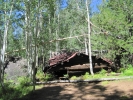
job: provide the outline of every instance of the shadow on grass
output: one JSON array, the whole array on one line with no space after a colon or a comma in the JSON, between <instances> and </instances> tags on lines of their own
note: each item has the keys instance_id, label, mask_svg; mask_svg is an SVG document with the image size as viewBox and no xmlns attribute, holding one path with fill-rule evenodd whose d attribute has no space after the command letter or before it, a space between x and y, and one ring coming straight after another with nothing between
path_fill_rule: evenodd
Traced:
<instances>
[{"instance_id":1,"label":"shadow on grass","mask_svg":"<svg viewBox=\"0 0 133 100\"><path fill-rule=\"evenodd\" d=\"M29 93L29 94L25 96L18 100L77 100L93 100L91 99L98 100L133 100L133 89L128 90L128 92L124 91L118 89L117 86L111 86L107 85L105 86L97 82L98 83L89 83L85 82L87 83L58 83L55 85L49 85L45 86L41 89L36 90L34 93ZM117 85L119 85L118 83Z\"/></svg>"}]
</instances>

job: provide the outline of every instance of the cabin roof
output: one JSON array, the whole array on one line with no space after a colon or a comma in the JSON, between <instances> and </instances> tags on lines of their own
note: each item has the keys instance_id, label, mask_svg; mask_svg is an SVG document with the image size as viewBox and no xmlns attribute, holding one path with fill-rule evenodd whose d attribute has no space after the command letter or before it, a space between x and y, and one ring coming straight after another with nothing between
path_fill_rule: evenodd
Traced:
<instances>
[{"instance_id":1,"label":"cabin roof","mask_svg":"<svg viewBox=\"0 0 133 100\"><path fill-rule=\"evenodd\" d=\"M58 64L65 63L63 62L68 62L69 60L73 58L77 55L82 55L88 57L88 55L82 53L76 52L70 52L66 53L63 53L54 57L49 59L49 66L54 66Z\"/></svg>"},{"instance_id":2,"label":"cabin roof","mask_svg":"<svg viewBox=\"0 0 133 100\"><path fill-rule=\"evenodd\" d=\"M86 62L86 61L89 62L88 58L89 59L89 56L83 53L80 53L80 52L63 52L62 54L57 55L49 59L49 65L47 66L52 67L60 64L62 65L64 62L69 62L69 60L70 60L76 57L77 57L78 54L78 57L82 57L80 60L82 59L83 60L83 57L84 57L84 61ZM112 62L106 58L98 58L98 59L101 59L102 61L107 62L108 64L112 64ZM92 60L95 60L95 56L92 56ZM79 61L77 61L77 65ZM86 59L87 57L88 59ZM93 58L94 57L94 59ZM86 60L85 60L86 59Z\"/></svg>"}]
</instances>

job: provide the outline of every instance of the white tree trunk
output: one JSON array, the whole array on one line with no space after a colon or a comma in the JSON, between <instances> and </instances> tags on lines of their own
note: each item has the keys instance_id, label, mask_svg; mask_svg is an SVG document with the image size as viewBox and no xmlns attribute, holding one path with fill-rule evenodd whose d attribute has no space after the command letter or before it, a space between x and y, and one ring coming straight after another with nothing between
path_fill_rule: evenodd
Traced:
<instances>
[{"instance_id":1,"label":"white tree trunk","mask_svg":"<svg viewBox=\"0 0 133 100\"><path fill-rule=\"evenodd\" d=\"M85 49L85 54L88 55L88 50L87 41L86 37L84 37Z\"/></svg>"},{"instance_id":2,"label":"white tree trunk","mask_svg":"<svg viewBox=\"0 0 133 100\"><path fill-rule=\"evenodd\" d=\"M0 77L0 81L3 82L4 82L4 67L5 57L5 53L7 45L7 35L9 26L9 22L11 21L9 21L12 13L13 5L11 5L11 9L9 14L9 16L5 10L5 16L6 16L8 17L5 17L4 22L5 20L5 27L4 25L5 29L4 32L4 36L1 48L0 61L1 65L0 63L0 71L1 69L0 74L1 74ZM5 2L5 8L6 10L6 6L7 6ZM12 2L13 2L13 1L12 0Z\"/></svg>"},{"instance_id":3,"label":"white tree trunk","mask_svg":"<svg viewBox=\"0 0 133 100\"><path fill-rule=\"evenodd\" d=\"M26 54L27 62L28 72L30 76L31 79L32 77L32 60L33 62L32 56L33 52L32 51L32 38L31 25L30 27L31 23L31 18L30 20L31 15L30 8L31 10L30 5L30 1L26 2L24 2L25 4L25 10L26 8L25 17L25 26L26 24L25 29L26 43Z\"/></svg>"},{"instance_id":4,"label":"white tree trunk","mask_svg":"<svg viewBox=\"0 0 133 100\"><path fill-rule=\"evenodd\" d=\"M88 0L86 0L86 5L87 13L88 27L88 39L89 43L88 41L89 53L89 57L90 67L90 71L91 75L94 75L93 71L92 60L91 47L91 41L90 37L91 39L90 34L91 34L90 21L89 13L88 4Z\"/></svg>"},{"instance_id":5,"label":"white tree trunk","mask_svg":"<svg viewBox=\"0 0 133 100\"><path fill-rule=\"evenodd\" d=\"M49 35L50 41L51 39L51 29L50 25L51 23L51 19L50 18L51 18L49 14ZM49 47L50 59L52 57L51 53L52 55L51 46L51 42L49 45L50 47Z\"/></svg>"}]
</instances>

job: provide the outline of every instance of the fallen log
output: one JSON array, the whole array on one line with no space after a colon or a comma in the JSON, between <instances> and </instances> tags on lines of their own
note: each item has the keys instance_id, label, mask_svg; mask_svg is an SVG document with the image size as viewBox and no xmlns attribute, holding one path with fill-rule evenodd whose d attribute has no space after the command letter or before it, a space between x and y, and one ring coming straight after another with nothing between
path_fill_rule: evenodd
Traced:
<instances>
[{"instance_id":1,"label":"fallen log","mask_svg":"<svg viewBox=\"0 0 133 100\"><path fill-rule=\"evenodd\" d=\"M76 80L58 80L52 81L40 82L36 82L37 85L42 84L56 83L72 83L85 82L95 82L108 81L113 81L118 80L131 79L132 78L133 80L133 76L127 76L127 77L113 78L103 78L97 79L83 80L82 79Z\"/></svg>"}]
</instances>

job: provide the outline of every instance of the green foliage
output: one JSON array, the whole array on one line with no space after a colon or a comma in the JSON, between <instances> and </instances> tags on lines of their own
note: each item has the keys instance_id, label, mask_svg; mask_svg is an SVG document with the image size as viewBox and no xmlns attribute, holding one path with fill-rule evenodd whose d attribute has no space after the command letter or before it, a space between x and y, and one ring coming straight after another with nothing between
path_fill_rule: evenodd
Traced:
<instances>
[{"instance_id":1,"label":"green foliage","mask_svg":"<svg viewBox=\"0 0 133 100\"><path fill-rule=\"evenodd\" d=\"M0 100L13 100L17 97L20 97L20 92L14 89L12 85L11 87L11 83L5 83L4 86L5 86L5 90L3 92L1 86L0 88Z\"/></svg>"},{"instance_id":2,"label":"green foliage","mask_svg":"<svg viewBox=\"0 0 133 100\"><path fill-rule=\"evenodd\" d=\"M1 88L0 86L0 100L15 100L20 98L32 91L32 88L30 84L29 85L30 80L28 78L24 77L21 77L18 79L19 81L20 82L15 84L13 81L7 82L4 84L5 89L4 93Z\"/></svg>"},{"instance_id":3,"label":"green foliage","mask_svg":"<svg viewBox=\"0 0 133 100\"><path fill-rule=\"evenodd\" d=\"M37 79L39 79L39 81L45 81L44 73L40 70L38 70L36 76Z\"/></svg>"},{"instance_id":4,"label":"green foliage","mask_svg":"<svg viewBox=\"0 0 133 100\"><path fill-rule=\"evenodd\" d=\"M118 71L118 72L123 73L125 69L124 66L122 69L121 67Z\"/></svg>"},{"instance_id":5,"label":"green foliage","mask_svg":"<svg viewBox=\"0 0 133 100\"><path fill-rule=\"evenodd\" d=\"M89 78L89 76L90 76L88 72L86 72L84 76L83 74L83 79L85 80Z\"/></svg>"},{"instance_id":6,"label":"green foliage","mask_svg":"<svg viewBox=\"0 0 133 100\"><path fill-rule=\"evenodd\" d=\"M133 66L132 65L128 65L127 69L126 67L124 71L123 69L123 75L126 76L132 76L133 74Z\"/></svg>"},{"instance_id":7,"label":"green foliage","mask_svg":"<svg viewBox=\"0 0 133 100\"><path fill-rule=\"evenodd\" d=\"M112 72L109 74L113 75L117 73L116 72Z\"/></svg>"},{"instance_id":8,"label":"green foliage","mask_svg":"<svg viewBox=\"0 0 133 100\"><path fill-rule=\"evenodd\" d=\"M44 81L49 81L54 79L54 76L51 74L46 74L44 78Z\"/></svg>"},{"instance_id":9,"label":"green foliage","mask_svg":"<svg viewBox=\"0 0 133 100\"><path fill-rule=\"evenodd\" d=\"M93 15L91 19L94 24L100 28L95 28L94 26L92 30L95 30L95 34L96 33L102 32L103 33L96 37L96 34L95 37L93 39L97 40L98 43L94 45L98 50L98 46L101 50L104 49L109 50L109 52L107 56L108 57L112 59L114 59L116 54L119 55L121 54L122 56L122 61L121 59L122 65L122 67L124 67L128 64L131 64L131 62L129 62L129 58L125 56L128 56L133 53L132 39L133 35L132 36L133 30L132 32L133 24L133 15L131 11L132 6L133 8L133 4L132 0L127 0L125 1L121 0L111 1L113 0L109 0L105 2L99 7L101 12L94 15ZM105 33L103 32L105 32L109 33L105 35L105 38L100 36ZM126 52L122 52L121 49L122 48L126 50ZM92 40L92 44L97 42L93 41ZM101 44L102 42L102 46ZM99 38L100 37L100 40Z\"/></svg>"},{"instance_id":10,"label":"green foliage","mask_svg":"<svg viewBox=\"0 0 133 100\"><path fill-rule=\"evenodd\" d=\"M74 80L78 79L77 78L77 76L73 76L69 79Z\"/></svg>"},{"instance_id":11,"label":"green foliage","mask_svg":"<svg viewBox=\"0 0 133 100\"><path fill-rule=\"evenodd\" d=\"M16 88L19 92L20 90L22 94L22 96L27 94L32 90L31 81L29 78L25 77L21 77L19 78L18 79L19 84L16 86Z\"/></svg>"},{"instance_id":12,"label":"green foliage","mask_svg":"<svg viewBox=\"0 0 133 100\"><path fill-rule=\"evenodd\" d=\"M105 85L106 85L110 82L108 81L104 81L100 84Z\"/></svg>"},{"instance_id":13,"label":"green foliage","mask_svg":"<svg viewBox=\"0 0 133 100\"><path fill-rule=\"evenodd\" d=\"M67 74L65 74L64 77L69 77L69 75Z\"/></svg>"},{"instance_id":14,"label":"green foliage","mask_svg":"<svg viewBox=\"0 0 133 100\"><path fill-rule=\"evenodd\" d=\"M102 69L99 73L99 74L104 75L108 72L104 69Z\"/></svg>"},{"instance_id":15,"label":"green foliage","mask_svg":"<svg viewBox=\"0 0 133 100\"><path fill-rule=\"evenodd\" d=\"M38 70L36 76L39 80L40 81L49 81L54 79L54 76L52 74L48 73L47 72L44 76L44 72L43 72L40 70Z\"/></svg>"},{"instance_id":16,"label":"green foliage","mask_svg":"<svg viewBox=\"0 0 133 100\"><path fill-rule=\"evenodd\" d=\"M98 74L93 74L95 75L90 78L96 79L94 78L98 79L96 78L101 78L105 76L102 74L96 73Z\"/></svg>"},{"instance_id":17,"label":"green foliage","mask_svg":"<svg viewBox=\"0 0 133 100\"><path fill-rule=\"evenodd\" d=\"M106 77L107 71L104 69L103 69L97 73L93 76L91 77L94 78L99 78Z\"/></svg>"},{"instance_id":18,"label":"green foliage","mask_svg":"<svg viewBox=\"0 0 133 100\"><path fill-rule=\"evenodd\" d=\"M31 80L29 78L25 77L19 77L18 80L19 84L22 88L26 86L29 86Z\"/></svg>"}]
</instances>

